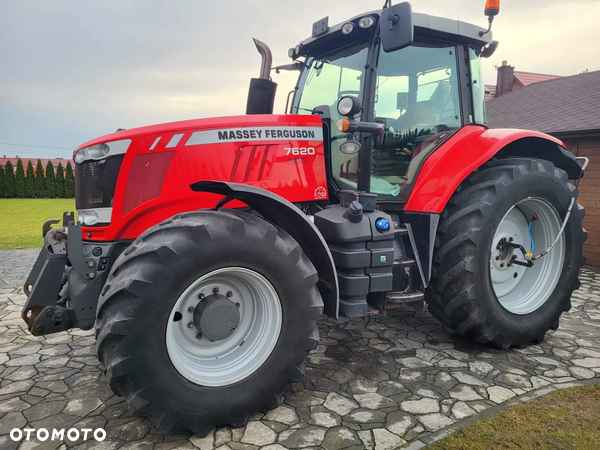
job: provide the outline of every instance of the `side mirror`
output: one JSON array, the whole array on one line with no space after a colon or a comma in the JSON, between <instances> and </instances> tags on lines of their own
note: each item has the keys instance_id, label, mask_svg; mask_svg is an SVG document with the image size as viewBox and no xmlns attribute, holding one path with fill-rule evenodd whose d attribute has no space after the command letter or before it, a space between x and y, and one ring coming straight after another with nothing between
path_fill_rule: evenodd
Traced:
<instances>
[{"instance_id":1,"label":"side mirror","mask_svg":"<svg viewBox=\"0 0 600 450\"><path fill-rule=\"evenodd\" d=\"M409 93L402 92L398 92L397 95L397 105L396 109L401 110L406 110L408 106L409 94Z\"/></svg>"},{"instance_id":2,"label":"side mirror","mask_svg":"<svg viewBox=\"0 0 600 450\"><path fill-rule=\"evenodd\" d=\"M414 28L412 18L412 8L410 2L403 2L383 9L380 22L381 32L381 38L383 50L387 53L402 49L411 45L414 39Z\"/></svg>"}]
</instances>

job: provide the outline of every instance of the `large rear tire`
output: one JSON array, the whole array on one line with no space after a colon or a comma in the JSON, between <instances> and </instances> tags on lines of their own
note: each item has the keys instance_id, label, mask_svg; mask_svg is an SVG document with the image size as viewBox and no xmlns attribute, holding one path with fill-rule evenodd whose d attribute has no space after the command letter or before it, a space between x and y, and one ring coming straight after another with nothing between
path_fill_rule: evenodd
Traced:
<instances>
[{"instance_id":1,"label":"large rear tire","mask_svg":"<svg viewBox=\"0 0 600 450\"><path fill-rule=\"evenodd\" d=\"M515 158L490 161L466 179L459 187L443 211L436 239L431 281L426 298L430 312L439 320L461 335L482 343L491 343L500 347L522 346L543 341L547 330L558 328L560 315L571 308L571 293L580 286L578 273L585 260L582 254L582 246L588 234L581 228L585 210L576 203L559 243L548 255L536 261L533 269L512 264L511 257L524 262L524 257L518 249L507 250L498 244L505 239L530 249L528 226L534 212L539 218L531 226L537 254L549 246L558 233L576 188L569 183L566 173L548 161L528 158Z\"/></svg>"},{"instance_id":2,"label":"large rear tire","mask_svg":"<svg viewBox=\"0 0 600 450\"><path fill-rule=\"evenodd\" d=\"M250 413L275 407L280 403L282 390L291 382L299 381L303 377L306 354L317 346L319 338L316 321L322 312L323 303L316 287L318 275L299 245L291 236L257 216L232 210L193 212L175 216L144 232L116 261L99 301L96 325L97 352L113 392L126 397L131 412L153 418L160 430L187 429L202 437L217 425L245 426Z\"/></svg>"}]
</instances>

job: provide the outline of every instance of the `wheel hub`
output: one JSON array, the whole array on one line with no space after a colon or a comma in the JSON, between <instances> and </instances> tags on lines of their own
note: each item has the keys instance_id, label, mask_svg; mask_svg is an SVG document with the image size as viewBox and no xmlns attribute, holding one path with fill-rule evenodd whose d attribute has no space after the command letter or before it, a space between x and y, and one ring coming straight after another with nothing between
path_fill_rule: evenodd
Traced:
<instances>
[{"instance_id":1,"label":"wheel hub","mask_svg":"<svg viewBox=\"0 0 600 450\"><path fill-rule=\"evenodd\" d=\"M531 247L530 240L535 241L535 248L547 248L557 235L561 225L561 219L552 204L541 198L527 197L511 207L497 227L495 235L492 240L490 256L490 272L493 290L500 304L511 313L519 315L526 315L542 307L548 299L556 286L561 273L565 254L564 239L559 241L553 251L530 267L514 264L515 260L525 261L519 252L515 250L512 244L521 244L528 251ZM530 229L529 224L534 214L539 218ZM528 236L531 231L532 239Z\"/></svg>"},{"instance_id":2,"label":"wheel hub","mask_svg":"<svg viewBox=\"0 0 600 450\"><path fill-rule=\"evenodd\" d=\"M213 294L206 297L199 302L194 310L193 321L196 328L203 336L214 342L224 340L233 334L239 325L240 319L240 315L239 310L235 303L230 300L225 296L220 294Z\"/></svg>"}]
</instances>

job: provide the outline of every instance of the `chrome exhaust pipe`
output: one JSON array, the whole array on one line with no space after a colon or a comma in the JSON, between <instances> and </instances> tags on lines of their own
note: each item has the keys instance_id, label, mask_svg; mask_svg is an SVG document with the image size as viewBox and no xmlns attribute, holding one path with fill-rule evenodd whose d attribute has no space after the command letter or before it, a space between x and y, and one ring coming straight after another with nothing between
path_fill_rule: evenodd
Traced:
<instances>
[{"instance_id":1,"label":"chrome exhaust pipe","mask_svg":"<svg viewBox=\"0 0 600 450\"><path fill-rule=\"evenodd\" d=\"M262 59L260 73L259 78L270 79L270 75L272 64L272 54L270 48L263 42L253 38L253 40L259 53L260 53Z\"/></svg>"}]
</instances>

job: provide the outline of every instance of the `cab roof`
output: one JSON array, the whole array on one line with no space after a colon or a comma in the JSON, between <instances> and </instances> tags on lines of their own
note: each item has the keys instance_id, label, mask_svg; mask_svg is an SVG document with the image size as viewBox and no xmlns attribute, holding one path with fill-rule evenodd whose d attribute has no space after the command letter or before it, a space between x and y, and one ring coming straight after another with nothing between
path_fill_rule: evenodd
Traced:
<instances>
[{"instance_id":1,"label":"cab roof","mask_svg":"<svg viewBox=\"0 0 600 450\"><path fill-rule=\"evenodd\" d=\"M412 19L416 39L436 39L470 44L482 48L491 43L493 35L491 31L480 37L480 33L486 32L486 29L466 22L419 13L412 12ZM378 26L383 10L377 10L358 15L348 20L332 26L326 26L328 30L303 40L299 45L300 51L296 56L307 56L314 52L316 48L321 48L341 43L348 39L355 40L350 36L346 36L341 33L341 27L350 21L357 25L359 20L366 16L371 16L377 21L374 26ZM314 24L320 26L328 21L328 16ZM359 28L359 32L368 32Z\"/></svg>"}]
</instances>

